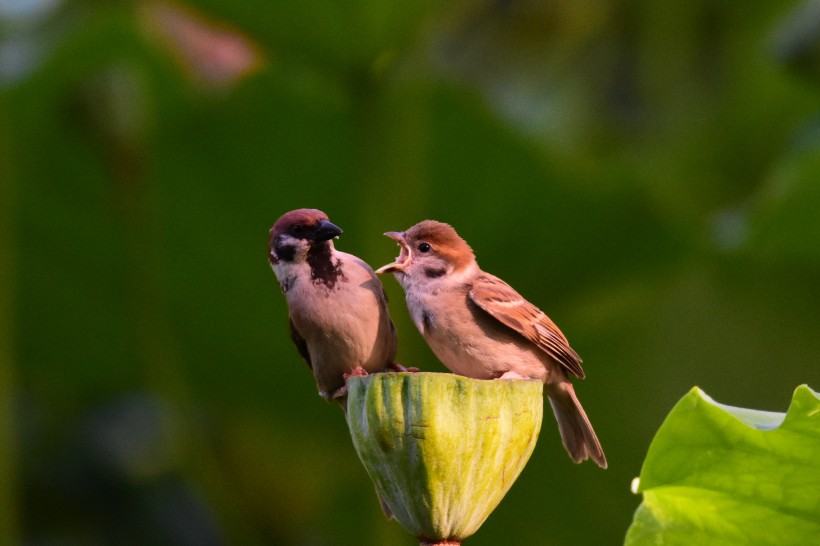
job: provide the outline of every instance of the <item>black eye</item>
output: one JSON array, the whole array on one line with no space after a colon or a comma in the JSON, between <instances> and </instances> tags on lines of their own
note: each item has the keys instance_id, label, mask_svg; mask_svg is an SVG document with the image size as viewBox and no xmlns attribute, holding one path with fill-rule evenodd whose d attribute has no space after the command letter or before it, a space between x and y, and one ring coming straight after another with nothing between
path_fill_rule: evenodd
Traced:
<instances>
[{"instance_id":1,"label":"black eye","mask_svg":"<svg viewBox=\"0 0 820 546\"><path fill-rule=\"evenodd\" d=\"M431 245L425 242L421 242L417 247L420 252L425 253L430 251L431 249Z\"/></svg>"},{"instance_id":2,"label":"black eye","mask_svg":"<svg viewBox=\"0 0 820 546\"><path fill-rule=\"evenodd\" d=\"M294 225L289 230L291 234L292 235L297 237L301 236L304 232L304 226L300 225Z\"/></svg>"}]
</instances>

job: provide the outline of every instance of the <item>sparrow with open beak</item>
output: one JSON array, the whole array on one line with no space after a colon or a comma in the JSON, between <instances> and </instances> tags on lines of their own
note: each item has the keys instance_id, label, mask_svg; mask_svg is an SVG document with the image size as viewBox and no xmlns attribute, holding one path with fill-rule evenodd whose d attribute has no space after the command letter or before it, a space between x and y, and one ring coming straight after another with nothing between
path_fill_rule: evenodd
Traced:
<instances>
[{"instance_id":1,"label":"sparrow with open beak","mask_svg":"<svg viewBox=\"0 0 820 546\"><path fill-rule=\"evenodd\" d=\"M454 373L478 379L508 379L533 378L542 380L557 421L564 446L575 463L591 458L602 468L606 468L607 462L599 441L575 393L568 376L584 377L581 360L557 326L539 309L502 280L481 270L470 247L450 225L426 219L402 233L390 232L384 234L397 241L402 250L396 261L379 269L377 273L392 272L404 289L409 311L415 324L437 357Z\"/></svg>"},{"instance_id":2,"label":"sparrow with open beak","mask_svg":"<svg viewBox=\"0 0 820 546\"><path fill-rule=\"evenodd\" d=\"M394 362L397 345L395 329L388 312L386 298L382 285L370 266L355 256L335 250L332 239L343 233L341 229L329 221L326 213L313 209L298 209L285 214L271 227L269 242L269 261L288 304L291 336L300 354L313 372L320 395L326 399L344 402L347 393L346 380L349 375L364 375L398 367Z\"/></svg>"}]
</instances>

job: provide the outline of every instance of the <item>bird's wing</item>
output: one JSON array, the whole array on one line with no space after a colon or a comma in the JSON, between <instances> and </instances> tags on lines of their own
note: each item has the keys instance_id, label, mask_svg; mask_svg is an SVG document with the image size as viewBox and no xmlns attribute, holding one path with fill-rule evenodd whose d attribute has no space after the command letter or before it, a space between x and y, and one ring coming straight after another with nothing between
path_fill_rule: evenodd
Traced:
<instances>
[{"instance_id":1,"label":"bird's wing","mask_svg":"<svg viewBox=\"0 0 820 546\"><path fill-rule=\"evenodd\" d=\"M476 278L468 295L474 303L503 324L517 332L529 340L577 377L583 378L585 374L581 366L582 359L571 347L560 329L539 309L524 298L505 282L492 275L484 273Z\"/></svg>"},{"instance_id":2,"label":"bird's wing","mask_svg":"<svg viewBox=\"0 0 820 546\"><path fill-rule=\"evenodd\" d=\"M386 307L388 303L388 297L387 293L382 284L381 281L372 268L365 262L360 260L362 265L368 273L372 282L376 284L380 289L381 298L380 303L382 306Z\"/></svg>"},{"instance_id":3,"label":"bird's wing","mask_svg":"<svg viewBox=\"0 0 820 546\"><path fill-rule=\"evenodd\" d=\"M381 307L384 313L387 314L391 329L395 334L395 328L388 311L388 295L378 276L369 264L358 258L352 255L349 255L357 265L359 265L366 273L369 277L369 284Z\"/></svg>"},{"instance_id":4,"label":"bird's wing","mask_svg":"<svg viewBox=\"0 0 820 546\"><path fill-rule=\"evenodd\" d=\"M290 319L289 322L291 339L296 347L299 353L310 369L312 370L312 364L306 341L297 330L292 319Z\"/></svg>"},{"instance_id":5,"label":"bird's wing","mask_svg":"<svg viewBox=\"0 0 820 546\"><path fill-rule=\"evenodd\" d=\"M388 296L386 291L380 280L372 268L367 263L362 260L357 258L357 260L368 273L370 277L371 284L378 288L374 288L374 292L378 300L381 310L386 316L390 331L391 341L394 353L390 360L395 359L395 351L398 341L395 326L389 313L388 306Z\"/></svg>"}]
</instances>

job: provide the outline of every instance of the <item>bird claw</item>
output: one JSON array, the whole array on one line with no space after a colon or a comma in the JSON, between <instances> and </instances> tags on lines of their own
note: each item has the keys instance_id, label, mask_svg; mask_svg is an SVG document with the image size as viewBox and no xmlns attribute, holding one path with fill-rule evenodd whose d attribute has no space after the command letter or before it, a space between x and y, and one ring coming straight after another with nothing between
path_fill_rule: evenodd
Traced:
<instances>
[{"instance_id":1,"label":"bird claw","mask_svg":"<svg viewBox=\"0 0 820 546\"><path fill-rule=\"evenodd\" d=\"M421 370L415 367L406 367L394 362L388 366L393 372L400 373L419 373Z\"/></svg>"},{"instance_id":2,"label":"bird claw","mask_svg":"<svg viewBox=\"0 0 820 546\"><path fill-rule=\"evenodd\" d=\"M338 400L347 396L347 385L344 386L337 389L330 395L330 399L333 400Z\"/></svg>"},{"instance_id":3,"label":"bird claw","mask_svg":"<svg viewBox=\"0 0 820 546\"><path fill-rule=\"evenodd\" d=\"M338 389L331 394L329 399L335 401L344 398L348 395L348 388L346 384L344 386Z\"/></svg>"},{"instance_id":4,"label":"bird claw","mask_svg":"<svg viewBox=\"0 0 820 546\"><path fill-rule=\"evenodd\" d=\"M529 378L518 373L513 371L507 371L496 379L503 380L510 380L529 379Z\"/></svg>"},{"instance_id":5,"label":"bird claw","mask_svg":"<svg viewBox=\"0 0 820 546\"><path fill-rule=\"evenodd\" d=\"M357 366L348 373L344 373L343 377L345 381L345 385L333 392L330 396L330 400L337 400L346 397L348 394L348 389L347 382L350 377L364 376L368 375L367 371L362 368L361 366Z\"/></svg>"},{"instance_id":6,"label":"bird claw","mask_svg":"<svg viewBox=\"0 0 820 546\"><path fill-rule=\"evenodd\" d=\"M356 366L358 367L353 368L350 373L344 373L343 376L346 382L350 377L363 376L367 376L368 374L366 370L360 366Z\"/></svg>"}]
</instances>

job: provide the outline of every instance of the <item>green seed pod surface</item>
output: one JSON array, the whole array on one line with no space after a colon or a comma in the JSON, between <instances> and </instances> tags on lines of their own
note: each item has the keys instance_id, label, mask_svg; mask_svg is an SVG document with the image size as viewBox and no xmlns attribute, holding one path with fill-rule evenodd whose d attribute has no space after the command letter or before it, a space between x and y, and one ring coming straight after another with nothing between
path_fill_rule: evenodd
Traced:
<instances>
[{"instance_id":1,"label":"green seed pod surface","mask_svg":"<svg viewBox=\"0 0 820 546\"><path fill-rule=\"evenodd\" d=\"M348 384L347 419L355 448L382 498L402 526L411 534L426 542L459 541L473 534L499 503L523 469L533 450L540 430L543 411L543 384L537 380L479 380L443 373L382 373L361 377L350 377Z\"/></svg>"}]
</instances>

